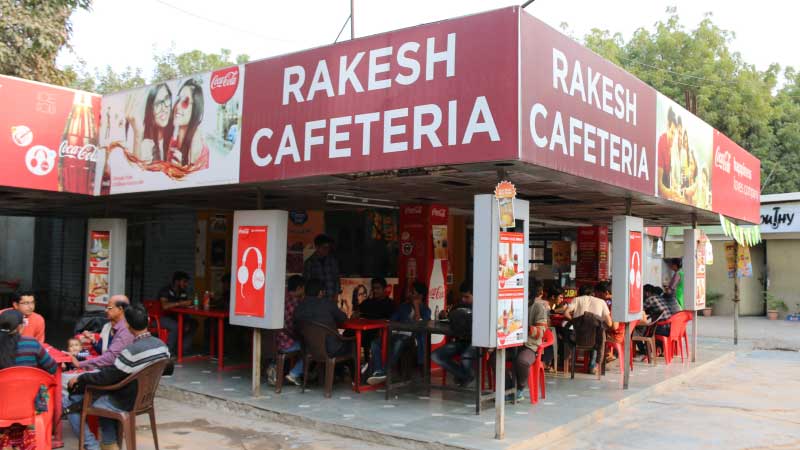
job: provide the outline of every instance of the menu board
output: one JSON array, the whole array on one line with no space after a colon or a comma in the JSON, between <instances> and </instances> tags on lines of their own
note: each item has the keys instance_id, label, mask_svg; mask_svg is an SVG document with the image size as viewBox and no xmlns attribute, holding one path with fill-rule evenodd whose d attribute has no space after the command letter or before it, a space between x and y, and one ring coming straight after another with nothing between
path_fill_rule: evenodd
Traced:
<instances>
[{"instance_id":1,"label":"menu board","mask_svg":"<svg viewBox=\"0 0 800 450\"><path fill-rule=\"evenodd\" d=\"M103 305L108 305L109 295L110 244L110 231L93 231L89 234L92 242L89 251L89 276L87 296L87 302L90 304Z\"/></svg>"},{"instance_id":2,"label":"menu board","mask_svg":"<svg viewBox=\"0 0 800 450\"><path fill-rule=\"evenodd\" d=\"M501 349L518 346L524 343L526 333L524 327L525 288L524 233L501 232L499 238L498 293L497 298L498 304L497 313L497 347Z\"/></svg>"},{"instance_id":3,"label":"menu board","mask_svg":"<svg viewBox=\"0 0 800 450\"><path fill-rule=\"evenodd\" d=\"M578 251L576 269L576 278L586 280L606 280L608 277L608 252L609 248L608 237L608 226L593 226L591 227L580 227L578 231Z\"/></svg>"}]
</instances>

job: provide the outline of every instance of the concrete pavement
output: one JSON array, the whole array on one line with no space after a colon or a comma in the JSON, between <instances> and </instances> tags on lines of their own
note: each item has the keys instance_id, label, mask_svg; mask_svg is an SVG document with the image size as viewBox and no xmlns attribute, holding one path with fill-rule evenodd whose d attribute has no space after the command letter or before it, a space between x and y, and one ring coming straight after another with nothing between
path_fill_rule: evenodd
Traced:
<instances>
[{"instance_id":1,"label":"concrete pavement","mask_svg":"<svg viewBox=\"0 0 800 450\"><path fill-rule=\"evenodd\" d=\"M800 351L800 322L780 320L771 321L763 317L739 317L739 347L743 349L783 349ZM701 339L710 338L733 344L733 316L713 316L711 317L698 317L698 335Z\"/></svg>"}]
</instances>

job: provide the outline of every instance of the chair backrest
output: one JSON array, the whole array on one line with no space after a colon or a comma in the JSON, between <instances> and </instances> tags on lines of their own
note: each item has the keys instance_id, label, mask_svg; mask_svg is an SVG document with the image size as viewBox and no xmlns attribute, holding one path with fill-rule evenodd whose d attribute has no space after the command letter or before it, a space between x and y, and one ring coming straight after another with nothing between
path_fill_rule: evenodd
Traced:
<instances>
[{"instance_id":1,"label":"chair backrest","mask_svg":"<svg viewBox=\"0 0 800 450\"><path fill-rule=\"evenodd\" d=\"M575 331L575 342L576 346L585 348L596 347L604 344L596 342L599 335L601 338L604 334L601 332L605 326L602 321L597 315L587 312L582 315L573 319L570 321ZM590 323L594 323L594 326L590 326Z\"/></svg>"},{"instance_id":2,"label":"chair backrest","mask_svg":"<svg viewBox=\"0 0 800 450\"><path fill-rule=\"evenodd\" d=\"M670 317L667 321L670 325L670 330L669 339L678 339L685 332L687 320L687 316L682 312L681 312Z\"/></svg>"},{"instance_id":3,"label":"chair backrest","mask_svg":"<svg viewBox=\"0 0 800 450\"><path fill-rule=\"evenodd\" d=\"M161 378L167 365L170 361L165 358L149 365L137 373L127 378L123 383L128 384L135 381L137 384L137 394L134 405L133 411L138 412L150 409L153 405L153 400Z\"/></svg>"},{"instance_id":4,"label":"chair backrest","mask_svg":"<svg viewBox=\"0 0 800 450\"><path fill-rule=\"evenodd\" d=\"M310 321L298 321L297 326L302 344L304 353L310 355L314 360L321 361L329 358L326 346L326 338L328 335L339 337L338 332L325 325L318 322Z\"/></svg>"},{"instance_id":5,"label":"chair backrest","mask_svg":"<svg viewBox=\"0 0 800 450\"><path fill-rule=\"evenodd\" d=\"M153 315L156 317L160 317L163 311L162 308L161 301L157 299L153 300L152 298L148 300L143 300L142 303L149 315Z\"/></svg>"},{"instance_id":6,"label":"chair backrest","mask_svg":"<svg viewBox=\"0 0 800 450\"><path fill-rule=\"evenodd\" d=\"M13 367L0 370L0 409L0 427L7 427L14 423L26 425L32 425L36 414L35 407L35 399L42 384L46 387L50 393L51 402L49 407L52 408L52 401L56 392L56 382L55 377L40 369L31 367Z\"/></svg>"}]
</instances>

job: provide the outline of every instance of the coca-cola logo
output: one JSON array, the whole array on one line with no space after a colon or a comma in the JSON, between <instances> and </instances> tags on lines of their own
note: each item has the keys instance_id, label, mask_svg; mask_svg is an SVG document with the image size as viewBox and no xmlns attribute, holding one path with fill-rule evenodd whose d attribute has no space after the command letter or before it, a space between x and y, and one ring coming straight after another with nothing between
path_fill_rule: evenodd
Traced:
<instances>
[{"instance_id":1,"label":"coca-cola logo","mask_svg":"<svg viewBox=\"0 0 800 450\"><path fill-rule=\"evenodd\" d=\"M732 156L730 152L724 151L723 152L718 146L715 153L714 161L715 167L719 168L729 174L731 170L731 162Z\"/></svg>"},{"instance_id":2,"label":"coca-cola logo","mask_svg":"<svg viewBox=\"0 0 800 450\"><path fill-rule=\"evenodd\" d=\"M444 218L446 218L447 214L447 213L446 209L442 208L433 208L431 211L431 215L435 217Z\"/></svg>"},{"instance_id":3,"label":"coca-cola logo","mask_svg":"<svg viewBox=\"0 0 800 450\"><path fill-rule=\"evenodd\" d=\"M59 158L70 158L80 160L78 161L96 162L97 147L92 144L87 144L82 146L76 145L71 145L66 141L62 141L59 148Z\"/></svg>"},{"instance_id":4,"label":"coca-cola logo","mask_svg":"<svg viewBox=\"0 0 800 450\"><path fill-rule=\"evenodd\" d=\"M418 215L422 214L422 206L408 206L404 208L404 214L411 215Z\"/></svg>"},{"instance_id":5,"label":"coca-cola logo","mask_svg":"<svg viewBox=\"0 0 800 450\"><path fill-rule=\"evenodd\" d=\"M443 300L445 297L444 287L442 286L438 286L432 289L431 290L429 296L429 301Z\"/></svg>"},{"instance_id":6,"label":"coca-cola logo","mask_svg":"<svg viewBox=\"0 0 800 450\"><path fill-rule=\"evenodd\" d=\"M219 104L223 104L228 102L233 96L237 89L239 81L239 70L238 66L228 68L216 71L211 74L210 87L211 97Z\"/></svg>"}]
</instances>

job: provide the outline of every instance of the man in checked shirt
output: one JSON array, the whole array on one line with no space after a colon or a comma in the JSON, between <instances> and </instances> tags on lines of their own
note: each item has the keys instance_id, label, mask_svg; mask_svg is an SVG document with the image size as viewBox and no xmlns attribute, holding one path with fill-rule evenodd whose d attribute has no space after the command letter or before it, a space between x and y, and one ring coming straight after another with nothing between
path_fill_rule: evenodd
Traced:
<instances>
[{"instance_id":1,"label":"man in checked shirt","mask_svg":"<svg viewBox=\"0 0 800 450\"><path fill-rule=\"evenodd\" d=\"M303 275L306 280L316 279L321 281L324 291L324 298L330 299L336 302L340 292L339 268L337 259L331 253L331 249L333 241L328 235L320 234L315 239L315 253L305 262Z\"/></svg>"}]
</instances>

